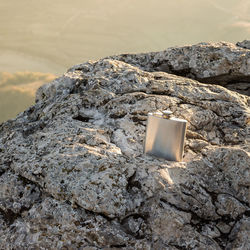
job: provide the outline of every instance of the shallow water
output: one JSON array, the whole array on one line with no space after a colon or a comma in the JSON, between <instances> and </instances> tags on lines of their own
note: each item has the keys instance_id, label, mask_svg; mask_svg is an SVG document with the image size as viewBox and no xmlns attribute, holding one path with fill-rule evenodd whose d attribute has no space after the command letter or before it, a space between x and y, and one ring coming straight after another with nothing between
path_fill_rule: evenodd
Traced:
<instances>
[{"instance_id":1,"label":"shallow water","mask_svg":"<svg viewBox=\"0 0 250 250\"><path fill-rule=\"evenodd\" d=\"M145 52L163 50L171 46L190 44L206 41L224 41L235 42L250 38L250 0L180 0L176 1L156 0L55 0L34 1L30 0L11 0L7 1L1 0L0 5L0 72L40 72L59 75L66 71L71 66L91 59L95 59L114 54L133 52ZM12 113L8 108L8 104L3 106L1 96L0 103L0 122L15 115L33 102L33 94L28 93L29 101L24 103L20 97L19 109L12 108ZM23 95L22 91L15 89L11 86L11 91L18 95ZM2 88L0 88L0 94L4 95ZM11 94L9 94L9 100L11 104ZM5 98L9 93L5 92Z\"/></svg>"}]
</instances>

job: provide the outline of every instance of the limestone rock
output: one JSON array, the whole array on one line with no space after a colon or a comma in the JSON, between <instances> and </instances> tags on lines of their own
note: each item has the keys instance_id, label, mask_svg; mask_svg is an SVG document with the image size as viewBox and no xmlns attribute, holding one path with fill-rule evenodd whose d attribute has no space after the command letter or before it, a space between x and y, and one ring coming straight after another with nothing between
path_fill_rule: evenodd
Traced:
<instances>
[{"instance_id":1,"label":"limestone rock","mask_svg":"<svg viewBox=\"0 0 250 250\"><path fill-rule=\"evenodd\" d=\"M241 42L237 42L236 45L243 48L250 49L250 40L245 40Z\"/></svg>"},{"instance_id":2,"label":"limestone rock","mask_svg":"<svg viewBox=\"0 0 250 250\"><path fill-rule=\"evenodd\" d=\"M180 48L170 48L164 52L133 55L122 55L84 63L73 67L61 77L37 90L36 104L14 118L0 125L0 249L135 249L246 249L250 246L249 235L250 138L249 129L250 118L249 97L215 84L202 83L196 80L212 78L225 80L237 78L246 83L249 79L249 50L226 43L202 44ZM178 117L188 120L184 162L172 162L143 155L143 144L148 111L169 109ZM180 71L188 66L194 79L189 79L190 75L180 76ZM160 71L164 61L169 66L169 73ZM210 62L211 52L218 56Z\"/></svg>"},{"instance_id":3,"label":"limestone rock","mask_svg":"<svg viewBox=\"0 0 250 250\"><path fill-rule=\"evenodd\" d=\"M170 48L164 51L151 53L135 54L126 54L110 57L114 59L123 61L141 68L142 69L148 71L162 71L198 80L205 83L211 83L225 86L229 85L228 88L243 94L250 95L250 40L245 40L245 41L237 43L237 46L233 44L224 42L214 43L201 43L196 45Z\"/></svg>"}]
</instances>

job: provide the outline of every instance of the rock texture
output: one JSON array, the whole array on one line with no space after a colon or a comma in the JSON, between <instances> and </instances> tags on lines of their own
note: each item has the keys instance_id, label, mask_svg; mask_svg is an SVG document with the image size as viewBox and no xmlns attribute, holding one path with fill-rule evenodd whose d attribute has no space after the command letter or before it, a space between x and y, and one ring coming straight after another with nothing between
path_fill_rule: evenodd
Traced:
<instances>
[{"instance_id":1,"label":"rock texture","mask_svg":"<svg viewBox=\"0 0 250 250\"><path fill-rule=\"evenodd\" d=\"M125 54L117 56L111 57L110 58L123 61L145 70L152 72L157 71L161 71L191 78L204 83L211 83L224 86L228 88L243 94L250 95L250 40L246 40L242 42L238 42L236 47L234 44L224 42L216 43L203 43L193 46L178 47L170 48L161 52L149 53L137 55Z\"/></svg>"},{"instance_id":2,"label":"rock texture","mask_svg":"<svg viewBox=\"0 0 250 250\"><path fill-rule=\"evenodd\" d=\"M197 45L178 48L171 48L163 52L133 55L120 55L75 66L61 77L37 90L36 104L14 118L0 125L0 249L168 249L250 249L249 233L250 229L250 188L250 137L249 130L250 118L249 97L218 85L222 83L237 86L241 82L248 85L250 70L250 53L249 49L226 43L209 44L203 43ZM184 162L171 162L142 154L147 112L164 109L169 109L177 116L188 120ZM211 81L215 84L204 83Z\"/></svg>"}]
</instances>

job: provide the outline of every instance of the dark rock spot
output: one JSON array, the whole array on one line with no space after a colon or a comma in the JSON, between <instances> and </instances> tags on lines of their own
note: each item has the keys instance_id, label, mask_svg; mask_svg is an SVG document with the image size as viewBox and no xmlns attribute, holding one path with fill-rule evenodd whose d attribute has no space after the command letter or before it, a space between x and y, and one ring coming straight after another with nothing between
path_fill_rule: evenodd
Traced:
<instances>
[{"instance_id":1,"label":"dark rock spot","mask_svg":"<svg viewBox=\"0 0 250 250\"><path fill-rule=\"evenodd\" d=\"M92 118L85 116L78 114L80 115L78 115L72 118L75 120L77 120L83 122L89 122Z\"/></svg>"}]
</instances>

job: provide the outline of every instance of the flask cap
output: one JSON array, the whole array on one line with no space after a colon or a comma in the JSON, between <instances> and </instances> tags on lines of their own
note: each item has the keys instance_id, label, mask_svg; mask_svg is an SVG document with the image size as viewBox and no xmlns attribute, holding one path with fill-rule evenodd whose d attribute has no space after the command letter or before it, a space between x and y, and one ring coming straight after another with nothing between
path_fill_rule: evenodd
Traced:
<instances>
[{"instance_id":1,"label":"flask cap","mask_svg":"<svg viewBox=\"0 0 250 250\"><path fill-rule=\"evenodd\" d=\"M168 119L170 118L173 113L172 111L168 110L164 110L162 111L163 117L163 118Z\"/></svg>"}]
</instances>

